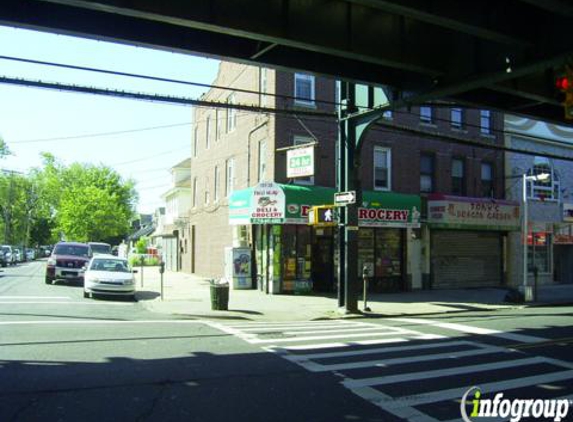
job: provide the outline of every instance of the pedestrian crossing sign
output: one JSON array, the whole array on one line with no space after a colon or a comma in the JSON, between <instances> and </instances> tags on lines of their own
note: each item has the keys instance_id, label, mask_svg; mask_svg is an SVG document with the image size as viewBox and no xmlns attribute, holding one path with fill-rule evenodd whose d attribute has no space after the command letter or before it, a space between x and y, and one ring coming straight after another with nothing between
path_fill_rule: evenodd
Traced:
<instances>
[{"instance_id":1,"label":"pedestrian crossing sign","mask_svg":"<svg viewBox=\"0 0 573 422\"><path fill-rule=\"evenodd\" d=\"M337 208L332 205L323 205L321 206L313 206L309 213L309 225L317 227L330 227L338 225L338 214L335 209Z\"/></svg>"}]
</instances>

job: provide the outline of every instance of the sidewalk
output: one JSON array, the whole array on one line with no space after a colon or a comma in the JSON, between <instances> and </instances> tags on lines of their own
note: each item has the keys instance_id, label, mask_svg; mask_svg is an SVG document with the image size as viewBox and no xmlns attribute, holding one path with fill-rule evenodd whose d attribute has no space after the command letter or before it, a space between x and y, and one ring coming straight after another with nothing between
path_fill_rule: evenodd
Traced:
<instances>
[{"instance_id":1,"label":"sidewalk","mask_svg":"<svg viewBox=\"0 0 573 422\"><path fill-rule=\"evenodd\" d=\"M230 290L229 311L212 311L211 307L209 283L207 279L184 273L166 271L164 275L164 300L160 297L161 285L158 267L144 267L144 284L141 288L141 273L136 274L137 295L139 302L148 309L154 312L184 316L191 318L266 321L303 321L341 317L335 295L308 296L304 295L268 295L255 290ZM573 304L573 285L540 286L538 293L538 302L521 305L504 302L507 290L493 288L458 290L429 290L390 294L373 294L368 297L368 305L371 310L364 315L375 317L424 315L497 309L503 309L554 304ZM363 310L363 302L359 301L359 309Z\"/></svg>"}]
</instances>

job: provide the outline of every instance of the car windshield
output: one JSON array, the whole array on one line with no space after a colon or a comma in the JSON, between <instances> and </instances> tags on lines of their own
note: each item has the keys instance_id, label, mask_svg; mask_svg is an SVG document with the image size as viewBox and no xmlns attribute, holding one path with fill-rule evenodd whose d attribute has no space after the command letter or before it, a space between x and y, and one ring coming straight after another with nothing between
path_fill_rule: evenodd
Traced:
<instances>
[{"instance_id":1,"label":"car windshield","mask_svg":"<svg viewBox=\"0 0 573 422\"><path fill-rule=\"evenodd\" d=\"M111 254L111 249L110 245L102 244L90 244L93 253L104 254Z\"/></svg>"},{"instance_id":2,"label":"car windshield","mask_svg":"<svg viewBox=\"0 0 573 422\"><path fill-rule=\"evenodd\" d=\"M11 250L7 247L3 247L2 246L1 251L5 253L10 251Z\"/></svg>"},{"instance_id":3,"label":"car windshield","mask_svg":"<svg viewBox=\"0 0 573 422\"><path fill-rule=\"evenodd\" d=\"M90 267L90 270L98 271L119 272L130 272L126 260L114 259L94 259Z\"/></svg>"},{"instance_id":4,"label":"car windshield","mask_svg":"<svg viewBox=\"0 0 573 422\"><path fill-rule=\"evenodd\" d=\"M56 245L54 252L57 255L70 255L84 257L89 257L89 247L80 245Z\"/></svg>"}]
</instances>

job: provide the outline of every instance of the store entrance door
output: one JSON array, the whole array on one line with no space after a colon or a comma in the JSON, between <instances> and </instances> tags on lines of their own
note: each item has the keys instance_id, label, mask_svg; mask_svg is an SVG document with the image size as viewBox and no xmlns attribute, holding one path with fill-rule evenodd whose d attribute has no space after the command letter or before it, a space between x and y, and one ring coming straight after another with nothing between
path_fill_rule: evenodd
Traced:
<instances>
[{"instance_id":1,"label":"store entrance door","mask_svg":"<svg viewBox=\"0 0 573 422\"><path fill-rule=\"evenodd\" d=\"M316 236L313 247L312 260L312 268L313 290L319 292L333 292L335 287L334 276L333 249L333 240L332 236Z\"/></svg>"}]
</instances>

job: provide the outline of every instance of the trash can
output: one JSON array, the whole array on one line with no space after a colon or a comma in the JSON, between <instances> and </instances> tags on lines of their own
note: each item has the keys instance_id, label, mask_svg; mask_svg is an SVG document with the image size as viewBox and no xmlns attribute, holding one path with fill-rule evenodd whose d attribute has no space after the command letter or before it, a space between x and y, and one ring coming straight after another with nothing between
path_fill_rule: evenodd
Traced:
<instances>
[{"instance_id":1,"label":"trash can","mask_svg":"<svg viewBox=\"0 0 573 422\"><path fill-rule=\"evenodd\" d=\"M211 304L211 310L228 310L229 292L229 284L226 280L222 280L217 281L215 280L211 280L210 290Z\"/></svg>"}]
</instances>

